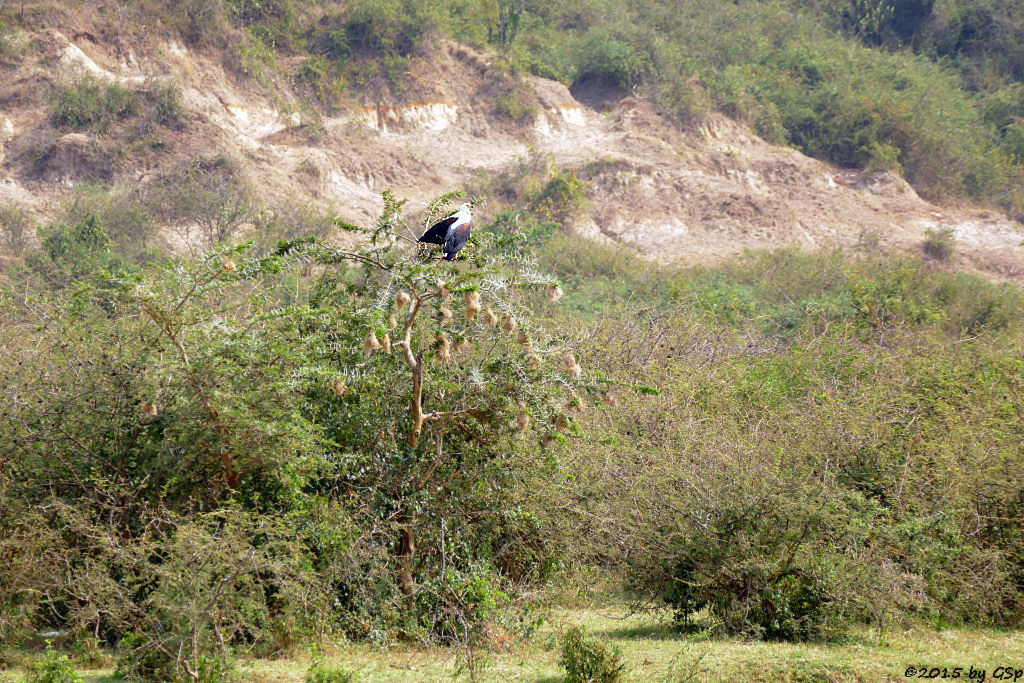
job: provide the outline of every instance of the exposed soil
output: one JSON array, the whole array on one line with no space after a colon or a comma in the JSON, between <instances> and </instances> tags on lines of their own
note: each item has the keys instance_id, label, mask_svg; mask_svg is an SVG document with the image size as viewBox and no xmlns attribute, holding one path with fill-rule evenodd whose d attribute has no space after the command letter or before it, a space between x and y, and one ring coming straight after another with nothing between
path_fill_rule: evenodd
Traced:
<instances>
[{"instance_id":1,"label":"exposed soil","mask_svg":"<svg viewBox=\"0 0 1024 683\"><path fill-rule=\"evenodd\" d=\"M51 28L39 32L24 59L0 69L0 199L27 203L41 218L53 217L63 196L76 184L96 179L138 183L187 156L225 154L241 162L263 201L296 201L315 205L351 221L372 221L381 205L380 193L387 188L409 199L412 213L437 194L510 166L526 155L549 155L557 165L575 168L589 183L589 206L576 228L598 238L618 241L655 260L693 263L713 261L746 249L792 245L821 250L867 243L885 249L920 250L927 228L952 228L958 243L957 266L1024 283L1024 252L1022 227L997 212L964 205L939 207L920 198L900 177L889 175L867 177L862 171L842 169L764 142L744 126L716 114L698 128L679 131L649 103L605 82L580 83L575 96L562 84L534 77L528 83L536 97L535 115L516 123L499 113L494 102L508 82L484 54L450 43L439 57L413 63L417 78L403 101L354 102L346 114L323 119L313 135L285 82L273 90L233 76L214 55L200 54L164 37L137 44L78 26L67 35ZM159 131L160 145L150 146L142 161L121 159L103 151L133 148L141 131L125 125L104 135L55 129L48 121L48 87L84 75L137 88L172 78L181 84L188 118L184 129Z\"/></svg>"}]
</instances>

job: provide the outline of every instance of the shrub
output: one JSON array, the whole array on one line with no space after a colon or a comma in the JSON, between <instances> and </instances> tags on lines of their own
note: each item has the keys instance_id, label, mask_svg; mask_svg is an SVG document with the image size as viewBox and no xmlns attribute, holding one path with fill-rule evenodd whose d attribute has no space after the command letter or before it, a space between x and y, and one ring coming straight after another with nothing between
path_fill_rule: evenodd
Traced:
<instances>
[{"instance_id":1,"label":"shrub","mask_svg":"<svg viewBox=\"0 0 1024 683\"><path fill-rule=\"evenodd\" d=\"M767 505L735 510L724 506L710 525L710 532L693 537L682 552L683 560L673 571L673 581L666 599L676 610L676 620L683 622L700 609L707 607L726 633L773 640L799 641L829 637L848 615L842 614L840 605L833 602L828 575L812 558L816 552L827 558L810 528L824 522L817 513L793 505L778 511L779 500L772 497Z\"/></svg>"},{"instance_id":2,"label":"shrub","mask_svg":"<svg viewBox=\"0 0 1024 683\"><path fill-rule=\"evenodd\" d=\"M251 188L242 175L239 164L225 155L207 158L199 158L184 164L166 174L157 181L152 191L153 202L168 219L198 225L207 246L215 246L227 241L238 231L242 224L252 219L254 211L254 199Z\"/></svg>"},{"instance_id":3,"label":"shrub","mask_svg":"<svg viewBox=\"0 0 1024 683\"><path fill-rule=\"evenodd\" d=\"M51 113L50 118L55 126L77 129L91 129L103 133L114 123L142 113L142 100L138 93L128 89L116 82L105 84L90 75L73 84L58 86L51 100L50 109Z\"/></svg>"},{"instance_id":4,"label":"shrub","mask_svg":"<svg viewBox=\"0 0 1024 683\"><path fill-rule=\"evenodd\" d=\"M26 678L27 683L81 683L81 678L66 655L55 650L47 640L47 646L43 660L33 664L32 669Z\"/></svg>"},{"instance_id":5,"label":"shrub","mask_svg":"<svg viewBox=\"0 0 1024 683\"><path fill-rule=\"evenodd\" d=\"M309 668L305 676L304 683L353 683L358 680L358 676L354 673L349 671L343 666L329 664L320 657L317 657Z\"/></svg>"},{"instance_id":6,"label":"shrub","mask_svg":"<svg viewBox=\"0 0 1024 683\"><path fill-rule=\"evenodd\" d=\"M586 205L586 199L585 195L587 184L571 171L567 171L556 168L541 189L532 191L531 203L536 214L544 220L554 221L564 226L569 226L581 215Z\"/></svg>"},{"instance_id":7,"label":"shrub","mask_svg":"<svg viewBox=\"0 0 1024 683\"><path fill-rule=\"evenodd\" d=\"M119 246L123 255L140 261L145 259L159 229L154 211L141 197L142 193L127 186L117 186L110 188L99 185L86 184L77 187L62 208L62 218L64 223L71 225L83 223L93 217L112 242Z\"/></svg>"},{"instance_id":8,"label":"shrub","mask_svg":"<svg viewBox=\"0 0 1024 683\"><path fill-rule=\"evenodd\" d=\"M925 254L938 261L945 262L951 261L955 254L955 233L953 228L930 228L926 229L926 237L922 245L922 248Z\"/></svg>"},{"instance_id":9,"label":"shrub","mask_svg":"<svg viewBox=\"0 0 1024 683\"><path fill-rule=\"evenodd\" d=\"M0 245L12 254L19 255L27 248L31 236L32 220L31 215L27 209L13 202L0 204Z\"/></svg>"},{"instance_id":10,"label":"shrub","mask_svg":"<svg viewBox=\"0 0 1024 683\"><path fill-rule=\"evenodd\" d=\"M494 102L498 113L516 122L521 122L528 119L532 119L536 114L536 107L531 104L527 103L525 96L517 89L513 88L496 98Z\"/></svg>"},{"instance_id":11,"label":"shrub","mask_svg":"<svg viewBox=\"0 0 1024 683\"><path fill-rule=\"evenodd\" d=\"M179 130L184 127L187 121L187 115L182 100L181 86L174 82L161 84L155 83L150 89L148 95L153 104L153 117L158 124Z\"/></svg>"},{"instance_id":12,"label":"shrub","mask_svg":"<svg viewBox=\"0 0 1024 683\"><path fill-rule=\"evenodd\" d=\"M566 671L566 683L615 683L622 679L625 667L621 662L621 653L617 647L604 644L587 635L581 627L570 627L564 635L559 663Z\"/></svg>"}]
</instances>

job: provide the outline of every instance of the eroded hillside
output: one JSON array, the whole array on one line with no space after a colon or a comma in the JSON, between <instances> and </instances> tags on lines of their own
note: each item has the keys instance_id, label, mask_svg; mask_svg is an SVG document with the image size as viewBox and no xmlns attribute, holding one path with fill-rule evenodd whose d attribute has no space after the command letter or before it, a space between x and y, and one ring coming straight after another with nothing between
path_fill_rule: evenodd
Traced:
<instances>
[{"instance_id":1,"label":"eroded hillside","mask_svg":"<svg viewBox=\"0 0 1024 683\"><path fill-rule=\"evenodd\" d=\"M531 161L571 168L588 183L586 213L575 222L577 230L626 244L645 256L662 261L705 262L750 248L794 245L817 250L861 244L917 251L929 229L951 229L957 239L959 264L1004 280L1024 281L1024 251L1020 226L997 212L964 206L937 206L923 200L898 176L843 169L764 142L746 127L717 114L688 131L669 124L649 102L624 92L589 92L582 98L600 107L584 106L561 83L530 76L526 90L536 96L534 113L516 122L495 105L507 76L498 74L486 55L450 42L436 57L414 61L414 81L398 101L355 101L330 117L313 112L284 82L257 83L225 69L222 59L187 47L169 35L130 39L85 27L43 30L22 37L26 48L0 71L0 199L29 206L39 223L54 219L70 191L85 182L117 182L142 188L189 159L221 154L236 161L262 201L310 205L352 221L365 221L377 215L385 188L411 200L413 209L453 186L479 190L483 180ZM151 94L172 83L181 87L181 114L172 125L158 125L150 118L119 123L107 129L68 130L52 121L52 89L85 78ZM189 227L169 218L160 235L174 248L199 247ZM494 214L501 199L492 196L484 212Z\"/></svg>"}]
</instances>

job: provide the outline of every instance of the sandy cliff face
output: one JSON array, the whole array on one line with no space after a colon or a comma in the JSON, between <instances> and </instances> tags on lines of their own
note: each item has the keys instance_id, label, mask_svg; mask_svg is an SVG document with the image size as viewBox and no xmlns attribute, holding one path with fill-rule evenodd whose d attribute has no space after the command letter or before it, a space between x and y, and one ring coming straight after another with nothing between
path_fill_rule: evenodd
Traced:
<instances>
[{"instance_id":1,"label":"sandy cliff face","mask_svg":"<svg viewBox=\"0 0 1024 683\"><path fill-rule=\"evenodd\" d=\"M160 168L184 157L222 152L239 159L263 200L282 199L311 203L356 222L375 218L385 188L410 199L412 212L438 193L517 163L525 154L548 155L557 165L577 168L589 183L587 212L576 228L597 238L624 243L651 259L702 263L752 248L794 245L817 250L872 241L885 248L917 249L929 228L952 228L960 245L960 265L1024 283L1024 248L1020 226L997 213L965 206L939 207L923 200L901 179L891 175L867 177L860 171L840 169L763 141L743 126L715 114L700 128L682 131L667 123L647 101L627 95L597 111L578 102L562 84L538 78L529 80L539 103L534 116L516 124L498 114L487 56L452 44L437 59L417 66L421 85L407 101L354 103L348 112L322 119L320 135L310 135L286 83L272 91L229 75L216 60L160 37L142 45L106 45L86 34L75 37L50 29L35 36L35 47L18 64L0 67L5 92L0 93L0 200L14 199L31 206L43 218L52 215L69 188L91 179L144 184ZM94 169L110 152L96 133L57 131L47 121L47 93L53 84L84 75L134 88L172 80L181 85L189 123L162 143L164 150L121 161L105 176Z\"/></svg>"}]
</instances>

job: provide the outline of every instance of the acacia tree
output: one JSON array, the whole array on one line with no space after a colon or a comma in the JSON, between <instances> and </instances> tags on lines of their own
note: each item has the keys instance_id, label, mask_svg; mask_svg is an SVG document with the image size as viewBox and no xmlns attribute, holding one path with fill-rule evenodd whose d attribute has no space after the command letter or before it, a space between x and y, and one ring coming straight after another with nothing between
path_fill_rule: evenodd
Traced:
<instances>
[{"instance_id":1,"label":"acacia tree","mask_svg":"<svg viewBox=\"0 0 1024 683\"><path fill-rule=\"evenodd\" d=\"M387 520L396 533L397 578L403 595L415 597L424 527L437 529L446 511L457 514L467 497L496 477L514 454L530 450L542 462L541 449L552 449L571 428L570 414L583 411L587 394L600 390L601 378L584 376L570 340L547 333L536 314L539 306L553 305L562 294L557 282L508 252L476 255L449 265L408 245L416 236L402 217L403 202L385 192L382 217L366 233L368 248L354 252L319 243L303 247L326 267L313 295L313 308L336 310L345 322L332 332L332 360L338 373L330 388L336 398L327 404L316 402L329 436L351 460L343 477L344 487L372 500L373 514ZM439 198L428 208L425 226L439 209L459 196L456 192ZM426 546L436 554L439 539L429 538Z\"/></svg>"}]
</instances>

